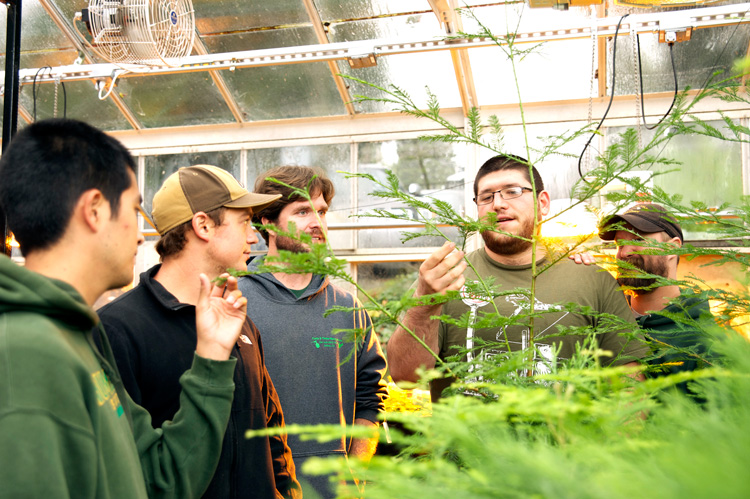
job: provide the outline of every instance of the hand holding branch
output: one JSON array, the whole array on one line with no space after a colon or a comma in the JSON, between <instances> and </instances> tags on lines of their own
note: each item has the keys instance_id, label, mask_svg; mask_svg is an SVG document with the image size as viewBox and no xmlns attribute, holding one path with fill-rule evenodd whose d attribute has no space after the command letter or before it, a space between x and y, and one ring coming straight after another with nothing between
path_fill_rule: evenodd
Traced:
<instances>
[{"instance_id":1,"label":"hand holding branch","mask_svg":"<svg viewBox=\"0 0 750 499\"><path fill-rule=\"evenodd\" d=\"M420 267L417 288L415 293L417 297L436 293L443 294L447 291L452 290L456 291L460 290L465 281L463 274L467 267L466 263L463 259L464 253L460 251L454 251L456 246L454 242L447 242L426 259Z\"/></svg>"}]
</instances>

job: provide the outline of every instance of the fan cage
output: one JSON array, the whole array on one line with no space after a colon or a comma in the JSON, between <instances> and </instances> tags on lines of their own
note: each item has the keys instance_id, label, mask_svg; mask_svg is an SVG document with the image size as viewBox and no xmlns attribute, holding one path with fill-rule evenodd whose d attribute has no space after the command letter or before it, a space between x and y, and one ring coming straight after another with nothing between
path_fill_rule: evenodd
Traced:
<instances>
[{"instance_id":1,"label":"fan cage","mask_svg":"<svg viewBox=\"0 0 750 499\"><path fill-rule=\"evenodd\" d=\"M89 22L92 39L91 44L103 58L113 63L130 64L179 66L182 59L191 54L195 32L195 19L191 0L89 0Z\"/></svg>"}]
</instances>

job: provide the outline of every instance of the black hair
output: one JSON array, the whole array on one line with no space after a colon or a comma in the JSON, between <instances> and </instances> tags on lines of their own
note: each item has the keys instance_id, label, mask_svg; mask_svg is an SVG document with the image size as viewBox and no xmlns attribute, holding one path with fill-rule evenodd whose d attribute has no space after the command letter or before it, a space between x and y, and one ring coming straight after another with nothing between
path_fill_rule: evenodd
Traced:
<instances>
[{"instance_id":1,"label":"black hair","mask_svg":"<svg viewBox=\"0 0 750 499\"><path fill-rule=\"evenodd\" d=\"M83 193L91 189L99 189L110 205L113 219L118 214L120 199L123 192L131 186L128 170L135 172L135 162L132 156L120 142L86 123L69 119L48 119L29 125L15 136L0 159L0 203L6 214L9 228L14 234L24 254L48 248L60 240L68 226L76 203Z\"/></svg>"},{"instance_id":2,"label":"black hair","mask_svg":"<svg viewBox=\"0 0 750 499\"><path fill-rule=\"evenodd\" d=\"M473 188L475 199L478 193L478 183L481 178L497 171L517 171L522 172L527 180L531 183L531 179L529 169L533 172L535 193L538 196L544 189L543 181L537 169L522 157L510 154L502 154L489 159L480 167L476 175Z\"/></svg>"}]
</instances>

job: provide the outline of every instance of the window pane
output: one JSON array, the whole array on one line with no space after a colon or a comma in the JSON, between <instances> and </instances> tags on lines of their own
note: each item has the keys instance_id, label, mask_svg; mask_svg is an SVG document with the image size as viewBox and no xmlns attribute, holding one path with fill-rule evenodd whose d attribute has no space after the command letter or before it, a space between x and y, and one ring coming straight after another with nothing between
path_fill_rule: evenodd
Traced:
<instances>
[{"instance_id":1,"label":"window pane","mask_svg":"<svg viewBox=\"0 0 750 499\"><path fill-rule=\"evenodd\" d=\"M677 135L667 142L659 157L677 160L681 165L655 165L644 173L647 179L651 173L663 173L652 178L653 186L661 188L670 195L683 195L683 204L688 206L691 201L705 202L709 207L717 207L726 202L735 205L741 204L742 188L741 144L697 135ZM683 227L686 239L715 239L717 235L712 225L693 225ZM618 138L619 134L625 131L625 127L613 127L606 130L607 145L614 143ZM653 137L653 131L641 129L642 139L645 144ZM707 123L725 133L729 133L722 122L716 121Z\"/></svg>"},{"instance_id":2,"label":"window pane","mask_svg":"<svg viewBox=\"0 0 750 499\"><path fill-rule=\"evenodd\" d=\"M197 30L203 35L215 33L247 31L261 27L269 27L310 22L303 4L298 0L279 0L259 2L238 2L234 0L213 0L207 1L194 2Z\"/></svg>"},{"instance_id":3,"label":"window pane","mask_svg":"<svg viewBox=\"0 0 750 499\"><path fill-rule=\"evenodd\" d=\"M381 183L387 183L387 170L391 171L398 177L401 190L415 195L429 202L431 198L449 202L460 215L464 210L464 196L466 147L462 144L450 144L413 139L409 140L363 143L358 145L358 172L370 174ZM402 222L395 220L360 216L357 223L380 226L384 228L366 228L358 230L359 248L433 247L443 244L443 238L436 236L421 237L402 243L402 232L416 232L422 229L388 229L387 226ZM420 213L400 201L374 197L372 191L383 189L367 179L358 179L358 214L362 215L373 209L387 210L396 215L405 215L416 223L430 217L430 213ZM442 227L442 231L452 240L458 242L458 231L451 227Z\"/></svg>"},{"instance_id":4,"label":"window pane","mask_svg":"<svg viewBox=\"0 0 750 499\"><path fill-rule=\"evenodd\" d=\"M324 21L382 16L390 14L429 10L429 5L423 0L349 0L345 2L338 0L321 0L316 2L321 17Z\"/></svg>"},{"instance_id":5,"label":"window pane","mask_svg":"<svg viewBox=\"0 0 750 499\"><path fill-rule=\"evenodd\" d=\"M688 86L692 88L703 88L714 72L721 71L712 81L719 81L728 77L728 73L735 61L746 56L750 34L750 25L732 25L707 29L693 30L691 39L687 42L677 43L672 47L679 90L683 90ZM659 42L656 34L640 35L643 88L644 93L674 90L674 76L671 62L669 45ZM634 94L640 85L636 75L637 59L634 59L631 36L619 36L617 42L616 75L616 95ZM611 85L612 63L608 62L607 86ZM614 42L609 41L609 62Z\"/></svg>"},{"instance_id":6,"label":"window pane","mask_svg":"<svg viewBox=\"0 0 750 499\"><path fill-rule=\"evenodd\" d=\"M337 90L329 67L325 62L316 63L276 65L238 69L221 73L244 114L244 118L249 121L316 116L340 115L345 113L345 107L341 97ZM207 48L213 53L266 49L317 44L317 40L311 26L298 27L254 32L224 33L204 38Z\"/></svg>"},{"instance_id":7,"label":"window pane","mask_svg":"<svg viewBox=\"0 0 750 499\"><path fill-rule=\"evenodd\" d=\"M229 123L235 121L225 101L216 88L208 72L196 72L165 75L124 78L119 79L116 90L145 127L187 126L189 125Z\"/></svg>"},{"instance_id":8,"label":"window pane","mask_svg":"<svg viewBox=\"0 0 750 499\"><path fill-rule=\"evenodd\" d=\"M57 118L65 117L84 121L102 130L123 130L131 128L127 120L119 111L111 99L99 100L97 96L97 91L91 81L70 81L65 83L61 82L57 87ZM40 120L53 117L55 109L55 84L50 83L42 85L37 85L35 93L32 85L25 85L21 87L20 104L33 116L36 106L36 119Z\"/></svg>"},{"instance_id":9,"label":"window pane","mask_svg":"<svg viewBox=\"0 0 750 499\"><path fill-rule=\"evenodd\" d=\"M482 106L490 105L519 103L519 93L523 103L557 100L588 98L592 87L592 42L588 40L569 40L543 43L534 47L530 44L520 46L521 50L532 50L522 58L516 55L515 68L517 76L517 84L513 74L513 68L507 55L498 47L473 48L469 53L478 99ZM565 74L564 78L556 77Z\"/></svg>"},{"instance_id":10,"label":"window pane","mask_svg":"<svg viewBox=\"0 0 750 499\"><path fill-rule=\"evenodd\" d=\"M376 85L383 88L397 87L407 93L416 105L421 108L427 108L428 102L427 88L436 97L442 108L461 107L461 101L449 51L437 51L412 54L402 54L379 58L377 66L353 69L346 62L337 61L341 73ZM349 92L353 98L358 95L374 98L380 98L384 96L380 91L353 80L348 80ZM354 102L355 110L359 113L386 112L396 110L392 105L373 101Z\"/></svg>"}]
</instances>

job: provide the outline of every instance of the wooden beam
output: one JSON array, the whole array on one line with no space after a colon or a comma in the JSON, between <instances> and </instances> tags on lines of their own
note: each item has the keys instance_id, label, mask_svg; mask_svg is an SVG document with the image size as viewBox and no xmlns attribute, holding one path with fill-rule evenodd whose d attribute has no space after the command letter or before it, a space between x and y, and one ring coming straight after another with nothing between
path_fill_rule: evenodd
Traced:
<instances>
[{"instance_id":1,"label":"wooden beam","mask_svg":"<svg viewBox=\"0 0 750 499\"><path fill-rule=\"evenodd\" d=\"M247 122L244 118L244 114L233 95L220 71L216 70L210 70L209 73L218 90L237 122L242 123ZM209 53L198 33L196 31L193 47L196 52L200 55L206 55Z\"/></svg>"},{"instance_id":2,"label":"wooden beam","mask_svg":"<svg viewBox=\"0 0 750 499\"><path fill-rule=\"evenodd\" d=\"M339 75L340 71L335 61L328 60L327 62L338 91L349 116L354 116L356 112L352 103L352 98L349 92L348 86L342 77ZM319 44L329 44L327 33L319 13L312 0L302 0L312 24L315 34Z\"/></svg>"}]
</instances>

